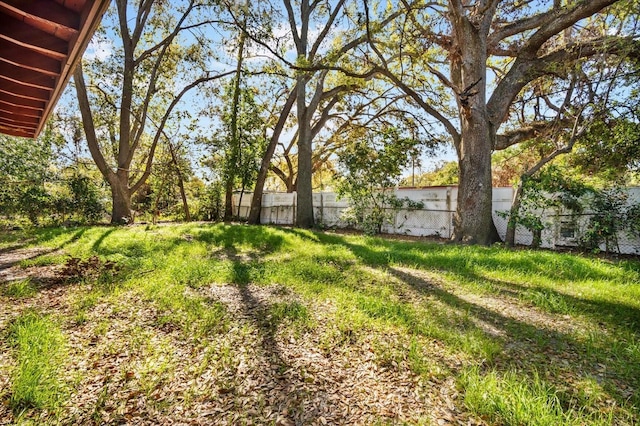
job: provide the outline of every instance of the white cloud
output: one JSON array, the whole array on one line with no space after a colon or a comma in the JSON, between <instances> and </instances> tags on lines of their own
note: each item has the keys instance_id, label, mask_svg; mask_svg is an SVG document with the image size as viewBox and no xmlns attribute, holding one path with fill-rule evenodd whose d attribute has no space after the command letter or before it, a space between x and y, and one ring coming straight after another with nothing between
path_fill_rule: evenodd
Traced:
<instances>
[{"instance_id":1,"label":"white cloud","mask_svg":"<svg viewBox=\"0 0 640 426\"><path fill-rule=\"evenodd\" d=\"M98 59L99 60L104 60L111 56L113 51L113 45L111 41L107 40L100 40L92 39L88 46L83 57L88 60Z\"/></svg>"}]
</instances>

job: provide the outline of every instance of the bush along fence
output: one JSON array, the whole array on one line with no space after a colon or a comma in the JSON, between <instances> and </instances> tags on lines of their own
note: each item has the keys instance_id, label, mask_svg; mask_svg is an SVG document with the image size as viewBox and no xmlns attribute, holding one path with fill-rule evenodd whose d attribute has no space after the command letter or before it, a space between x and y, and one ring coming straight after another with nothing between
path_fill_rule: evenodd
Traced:
<instances>
[{"instance_id":1,"label":"bush along fence","mask_svg":"<svg viewBox=\"0 0 640 426\"><path fill-rule=\"evenodd\" d=\"M535 210L529 213L538 216L541 230L531 229L519 224L516 228L515 244L531 246L537 236L541 247L555 249L573 248L623 254L640 254L640 188L628 188L617 192L613 200L606 201L607 194L583 196L580 211L573 211L563 206ZM327 228L355 228L372 234L376 233L451 238L453 230L453 217L457 207L457 186L421 188L402 188L391 190L398 201L392 206L369 206L363 209L356 209L349 201L331 192L314 193L314 217L318 225ZM264 193L262 201L261 224L294 225L296 213L296 193ZM509 187L493 188L493 218L500 236L504 239L507 231L508 215L513 201L514 189ZM240 200L239 193L234 198L234 215L242 219L247 219L253 194L245 192Z\"/></svg>"}]
</instances>

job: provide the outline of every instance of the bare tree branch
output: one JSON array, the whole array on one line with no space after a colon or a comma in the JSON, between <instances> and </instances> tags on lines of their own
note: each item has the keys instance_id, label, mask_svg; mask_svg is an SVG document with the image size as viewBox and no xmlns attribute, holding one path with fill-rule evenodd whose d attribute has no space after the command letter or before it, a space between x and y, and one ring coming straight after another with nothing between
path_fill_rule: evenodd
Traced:
<instances>
[{"instance_id":1,"label":"bare tree branch","mask_svg":"<svg viewBox=\"0 0 640 426\"><path fill-rule=\"evenodd\" d=\"M209 77L201 77L183 88L179 94L175 97L168 107L160 122L157 126L157 130L150 148L144 172L140 178L131 188L132 193L135 193L144 183L150 174L151 171L154 153L166 123L176 105L180 102L183 96L192 89L204 83L225 77L234 73L236 71L230 71Z\"/></svg>"}]
</instances>

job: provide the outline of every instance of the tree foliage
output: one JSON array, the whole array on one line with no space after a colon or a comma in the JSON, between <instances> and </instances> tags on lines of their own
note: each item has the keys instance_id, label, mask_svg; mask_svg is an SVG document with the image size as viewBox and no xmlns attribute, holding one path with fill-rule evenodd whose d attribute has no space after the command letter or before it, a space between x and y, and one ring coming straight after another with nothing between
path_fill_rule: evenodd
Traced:
<instances>
[{"instance_id":1,"label":"tree foliage","mask_svg":"<svg viewBox=\"0 0 640 426\"><path fill-rule=\"evenodd\" d=\"M570 130L597 109L606 107L594 101L593 94L606 95L615 91L615 81L604 78L607 73L632 66L624 59L638 57L636 2L630 1L601 0L565 3L557 1L525 2L484 0L476 2L452 0L445 2L402 2L406 11L402 25L390 26L388 31L370 36L367 57L373 69L407 94L424 113L434 120L441 133L449 137L458 155L460 175L454 240L486 244L498 239L492 219L491 153L528 141L541 141L561 127ZM371 7L366 18L384 6ZM565 148L561 147L551 156L560 155Z\"/></svg>"},{"instance_id":2,"label":"tree foliage","mask_svg":"<svg viewBox=\"0 0 640 426\"><path fill-rule=\"evenodd\" d=\"M47 126L43 135L35 140L31 140L0 135L0 210L3 216L23 215L29 218L32 223L37 224L42 216L47 214L51 206L51 195L45 187L46 182L51 181L55 176L55 170L51 167L54 150L52 131L51 127Z\"/></svg>"},{"instance_id":3,"label":"tree foliage","mask_svg":"<svg viewBox=\"0 0 640 426\"><path fill-rule=\"evenodd\" d=\"M580 142L575 154L569 160L571 164L578 168L581 173L592 176L598 176L605 181L625 182L630 174L640 172L640 109L637 102L629 107L625 107L622 114L615 114L611 111L593 124L588 132Z\"/></svg>"},{"instance_id":4,"label":"tree foliage","mask_svg":"<svg viewBox=\"0 0 640 426\"><path fill-rule=\"evenodd\" d=\"M420 187L437 186L458 185L458 166L456 161L443 161L436 164L432 171L419 174L415 176L409 176L403 179L400 184L404 186L413 186Z\"/></svg>"},{"instance_id":5,"label":"tree foliage","mask_svg":"<svg viewBox=\"0 0 640 426\"><path fill-rule=\"evenodd\" d=\"M532 175L524 177L520 187L521 193L517 203L509 212L500 212L500 214L508 218L508 226L515 230L516 226L522 226L533 234L532 246L539 247L542 242L541 238L542 232L548 224L543 221L546 212L552 209L560 209L573 215L582 213L584 209L581 199L590 189L578 178L555 166L549 166ZM509 240L509 244L514 244L515 240Z\"/></svg>"},{"instance_id":6,"label":"tree foliage","mask_svg":"<svg viewBox=\"0 0 640 426\"><path fill-rule=\"evenodd\" d=\"M221 74L207 71L208 48L209 44L201 29L212 22L206 19L209 3L193 0L167 3L148 0L137 2L117 0L104 18L100 41L111 49L105 57L88 60L76 69L74 80L88 147L98 168L111 188L113 202L112 223L130 222L133 218L130 198L143 186L150 175L157 146L161 139L166 136L166 129L180 124L190 116L189 110L178 110L180 102L186 93L210 81L220 78Z\"/></svg>"},{"instance_id":7,"label":"tree foliage","mask_svg":"<svg viewBox=\"0 0 640 426\"><path fill-rule=\"evenodd\" d=\"M418 142L410 138L404 137L395 128L388 128L376 135L369 135L365 138L357 140L348 145L339 155L340 161L344 169L342 179L338 185L338 193L351 201L351 207L345 214L344 220L363 229L366 233L375 234L381 232L385 222L389 222L397 210L405 206L410 209L422 207L408 199L399 199L393 192L393 188L400 182L401 173L411 160L406 152L418 149Z\"/></svg>"},{"instance_id":8,"label":"tree foliage","mask_svg":"<svg viewBox=\"0 0 640 426\"><path fill-rule=\"evenodd\" d=\"M618 243L618 234L625 228L625 224L628 196L624 191L616 187L602 189L592 191L588 206L591 214L586 228L580 237L580 244L586 249L592 251L599 251L600 244L604 243L606 252L620 251Z\"/></svg>"}]
</instances>

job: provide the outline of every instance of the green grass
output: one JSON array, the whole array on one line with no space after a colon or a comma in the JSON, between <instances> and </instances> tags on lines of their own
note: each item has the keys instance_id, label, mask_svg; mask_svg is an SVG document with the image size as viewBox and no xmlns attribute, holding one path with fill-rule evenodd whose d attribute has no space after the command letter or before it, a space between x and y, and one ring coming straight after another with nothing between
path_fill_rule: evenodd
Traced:
<instances>
[{"instance_id":1,"label":"green grass","mask_svg":"<svg viewBox=\"0 0 640 426\"><path fill-rule=\"evenodd\" d=\"M485 417L492 423L516 425L546 425L550 426L564 424L568 421L567 416L563 410L556 390L536 374L526 381L516 373L510 372L500 374L493 372L482 374L475 368L471 368L463 373L460 378L461 386L465 392L464 402L469 408Z\"/></svg>"},{"instance_id":2,"label":"green grass","mask_svg":"<svg viewBox=\"0 0 640 426\"><path fill-rule=\"evenodd\" d=\"M2 295L13 298L26 298L34 296L37 292L36 286L29 277L24 279L17 280L7 283L6 285L2 290Z\"/></svg>"},{"instance_id":3,"label":"green grass","mask_svg":"<svg viewBox=\"0 0 640 426\"><path fill-rule=\"evenodd\" d=\"M267 315L268 322L272 327L276 327L284 321L290 321L299 324L304 327L311 326L311 319L307 307L296 301L293 302L277 302L271 305L268 310Z\"/></svg>"},{"instance_id":4,"label":"green grass","mask_svg":"<svg viewBox=\"0 0 640 426\"><path fill-rule=\"evenodd\" d=\"M607 395L594 380L585 380L575 385L578 395L570 395L561 391L544 379L535 371L528 376L516 371L481 373L478 368L474 367L463 371L459 378L459 383L464 391L464 402L466 406L493 424L554 426L559 425L580 425L584 424L603 425L627 422L632 423L632 418L623 416L615 418L612 411L597 410L597 400Z\"/></svg>"},{"instance_id":5,"label":"green grass","mask_svg":"<svg viewBox=\"0 0 640 426\"><path fill-rule=\"evenodd\" d=\"M30 408L47 409L55 410L62 402L66 392L64 384L60 377L61 363L64 359L64 338L60 329L51 318L28 310L14 321L9 330L9 340L15 351L16 366L11 376L12 380L10 404L15 414Z\"/></svg>"},{"instance_id":6,"label":"green grass","mask_svg":"<svg viewBox=\"0 0 640 426\"><path fill-rule=\"evenodd\" d=\"M312 336L320 351L328 357L337 352L360 351L365 343L383 368L407 372L426 380L439 380L452 375L464 402L457 408L492 423L517 425L574 424L632 424L640 419L640 261L610 261L593 257L548 252L399 241L370 237L253 226L187 224L183 225L116 228L95 227L22 231L21 237L2 237L6 246L29 240L32 245L64 250L65 255L43 255L23 263L27 266L62 264L66 255L84 259L94 256L119 264L118 272L80 285L70 304L72 315L63 320L72 327L93 327L97 337L107 339L113 320L96 313L106 310L114 319L132 310L153 310L153 317L130 337L142 336L146 342L159 338L163 346L154 353L145 342L135 372L146 395L165 384L178 367L167 358L171 345L164 333L176 333L183 345L193 345L193 352L203 354L191 374L199 374L210 368L233 371L241 350L223 338L228 332L243 328L225 303L210 296L209 289L232 285L241 293L250 287L282 289L252 314L266 346L280 335ZM39 291L23 282L4 296L25 297ZM207 393L191 386L184 397L193 402ZM234 389L232 373L222 388ZM16 359L27 353L16 343ZM126 300L138 300L139 306L126 305ZM14 406L47 406L29 402ZM36 317L48 324L53 326L48 317Z\"/></svg>"},{"instance_id":7,"label":"green grass","mask_svg":"<svg viewBox=\"0 0 640 426\"><path fill-rule=\"evenodd\" d=\"M227 325L225 317L225 309L224 305L218 302L211 302L202 297L188 295L179 291L174 287L168 286L160 290L156 287L148 290L147 294L157 305L163 313L161 315L158 320L159 324L165 324L170 323L178 326L186 333L198 338L205 338L209 333L223 332Z\"/></svg>"},{"instance_id":8,"label":"green grass","mask_svg":"<svg viewBox=\"0 0 640 426\"><path fill-rule=\"evenodd\" d=\"M19 263L20 267L24 268L41 266L58 265L63 264L69 257L61 254L57 254L55 255L42 255L29 259L24 260Z\"/></svg>"}]
</instances>

